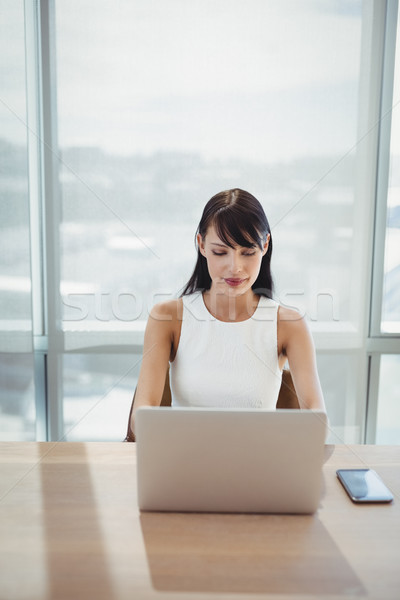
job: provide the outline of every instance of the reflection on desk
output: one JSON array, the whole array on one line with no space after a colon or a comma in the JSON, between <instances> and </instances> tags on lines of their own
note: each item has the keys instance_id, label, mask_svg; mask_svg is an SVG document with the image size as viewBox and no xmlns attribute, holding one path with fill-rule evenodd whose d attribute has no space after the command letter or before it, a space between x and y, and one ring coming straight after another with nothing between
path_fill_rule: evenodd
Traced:
<instances>
[{"instance_id":1,"label":"reflection on desk","mask_svg":"<svg viewBox=\"0 0 400 600\"><path fill-rule=\"evenodd\" d=\"M136 498L135 444L117 443L1 443L0 448L0 599L108 599L177 597L202 599L220 597L241 600L252 594L279 595L280 600L297 597L340 598L368 597L376 600L397 599L400 586L400 447L348 446L327 447L327 458L324 468L325 489L318 512L314 516L215 514L139 513ZM391 505L358 506L351 503L336 477L336 469L367 466L375 469L396 497Z\"/></svg>"},{"instance_id":2,"label":"reflection on desk","mask_svg":"<svg viewBox=\"0 0 400 600\"><path fill-rule=\"evenodd\" d=\"M321 597L325 594L359 594L366 593L361 582L319 519L312 516L248 515L216 515L143 513L140 518L154 588L161 591L187 592L293 594L317 595Z\"/></svg>"}]
</instances>

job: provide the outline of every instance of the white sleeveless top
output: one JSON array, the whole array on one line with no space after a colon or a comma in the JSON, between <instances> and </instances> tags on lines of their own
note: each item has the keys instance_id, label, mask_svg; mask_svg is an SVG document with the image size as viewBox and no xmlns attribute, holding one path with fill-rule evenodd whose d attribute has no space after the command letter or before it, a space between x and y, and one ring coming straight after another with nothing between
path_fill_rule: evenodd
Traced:
<instances>
[{"instance_id":1,"label":"white sleeveless top","mask_svg":"<svg viewBox=\"0 0 400 600\"><path fill-rule=\"evenodd\" d=\"M170 364L170 382L172 397L172 406L221 407L233 407L275 409L281 383L282 373L278 364L277 321L278 303L261 295L256 311L251 318L240 322L224 322L217 319L210 314L204 303L202 292L183 296L183 317L179 345L174 361Z\"/></svg>"}]
</instances>

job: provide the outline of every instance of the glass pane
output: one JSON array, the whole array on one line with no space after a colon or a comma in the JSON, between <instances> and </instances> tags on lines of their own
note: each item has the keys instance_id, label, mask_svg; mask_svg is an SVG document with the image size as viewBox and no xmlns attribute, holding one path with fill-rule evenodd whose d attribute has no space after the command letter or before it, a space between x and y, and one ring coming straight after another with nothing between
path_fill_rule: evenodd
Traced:
<instances>
[{"instance_id":1,"label":"glass pane","mask_svg":"<svg viewBox=\"0 0 400 600\"><path fill-rule=\"evenodd\" d=\"M25 69L24 15L23 2L3 2L1 4L0 37L0 71L1 91L0 114L0 179L1 201L0 238L0 329L31 329L30 267L28 181L26 120Z\"/></svg>"},{"instance_id":2,"label":"glass pane","mask_svg":"<svg viewBox=\"0 0 400 600\"><path fill-rule=\"evenodd\" d=\"M93 354L75 354L64 356L63 362L64 374L63 378L64 418L64 440L71 441L122 441L125 437L128 424L128 418L133 395L137 382L141 359L141 355Z\"/></svg>"},{"instance_id":3,"label":"glass pane","mask_svg":"<svg viewBox=\"0 0 400 600\"><path fill-rule=\"evenodd\" d=\"M146 320L150 305L179 291L191 273L195 256L193 241L195 229L206 200L220 190L235 187L247 188L263 202L273 230L275 249L273 267L277 282L277 292L283 302L305 309L315 321L363 320L359 313L361 286L356 282L360 266L351 258L358 243L359 218L355 200L358 104L360 89L360 52L362 21L362 0L323 3L271 0L192 2L182 0L88 1L84 3L56 1L58 101L58 131L63 160L61 170L62 201L61 260L64 328L73 328L75 321L87 321L88 330L108 322Z\"/></svg>"},{"instance_id":4,"label":"glass pane","mask_svg":"<svg viewBox=\"0 0 400 600\"><path fill-rule=\"evenodd\" d=\"M379 389L377 418L376 441L377 444L400 444L400 416L399 387L400 355L382 355L380 366Z\"/></svg>"},{"instance_id":5,"label":"glass pane","mask_svg":"<svg viewBox=\"0 0 400 600\"><path fill-rule=\"evenodd\" d=\"M400 333L400 110L399 106L400 98L400 19L399 17L397 31L397 45L395 61L395 73L394 86L391 137L389 182L388 191L388 209L385 250L384 277L384 282L381 329L385 333Z\"/></svg>"},{"instance_id":6,"label":"glass pane","mask_svg":"<svg viewBox=\"0 0 400 600\"><path fill-rule=\"evenodd\" d=\"M24 440L34 440L36 435L33 366L33 355L23 353L31 347L31 335L20 332L31 332L31 290L28 179L26 113L24 2L0 1L0 71L1 91L0 114L0 199L1 212L0 225L0 439L13 441Z\"/></svg>"},{"instance_id":7,"label":"glass pane","mask_svg":"<svg viewBox=\"0 0 400 600\"><path fill-rule=\"evenodd\" d=\"M0 353L0 441L34 441L36 437L36 426L35 421L36 417L33 372L33 354L12 354Z\"/></svg>"},{"instance_id":8,"label":"glass pane","mask_svg":"<svg viewBox=\"0 0 400 600\"><path fill-rule=\"evenodd\" d=\"M362 419L357 412L356 399L359 395L358 389L359 379L357 375L361 366L362 356L356 352L342 353L338 354L328 353L318 353L317 357L318 369L329 421L329 428L327 440L328 444L362 443L362 433L360 425Z\"/></svg>"},{"instance_id":9,"label":"glass pane","mask_svg":"<svg viewBox=\"0 0 400 600\"><path fill-rule=\"evenodd\" d=\"M64 439L71 441L120 441L125 437L132 398L139 372L141 359L140 355L94 354L67 354L63 358L64 374ZM358 379L355 375L359 366L360 358L358 354L319 354L318 359L318 366L330 421L327 443L361 443L360 419L354 408L354 399L357 393L357 383Z\"/></svg>"}]
</instances>

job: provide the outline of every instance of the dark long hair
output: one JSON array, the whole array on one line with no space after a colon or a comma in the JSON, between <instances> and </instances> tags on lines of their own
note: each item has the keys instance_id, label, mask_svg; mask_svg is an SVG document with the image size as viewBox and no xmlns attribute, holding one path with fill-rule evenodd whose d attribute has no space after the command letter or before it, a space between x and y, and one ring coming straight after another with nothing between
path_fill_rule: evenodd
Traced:
<instances>
[{"instance_id":1,"label":"dark long hair","mask_svg":"<svg viewBox=\"0 0 400 600\"><path fill-rule=\"evenodd\" d=\"M269 223L260 202L251 194L240 189L231 189L217 194L210 199L206 205L196 232L204 239L210 226L214 226L218 236L226 245L232 248L236 245L249 248L257 246L262 250L268 235L271 234ZM192 275L183 290L182 296L196 292L210 289L211 282L206 259L200 252L198 247L197 261ZM273 281L271 271L272 237L270 237L268 249L262 260L259 274L252 287L255 293L271 298L273 293Z\"/></svg>"}]
</instances>

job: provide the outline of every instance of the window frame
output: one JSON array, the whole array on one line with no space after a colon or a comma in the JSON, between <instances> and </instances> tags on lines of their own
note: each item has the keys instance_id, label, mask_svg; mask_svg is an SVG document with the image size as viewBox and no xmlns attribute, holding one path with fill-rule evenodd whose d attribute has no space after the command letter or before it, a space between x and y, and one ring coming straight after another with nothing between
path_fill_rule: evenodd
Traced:
<instances>
[{"instance_id":1,"label":"window frame","mask_svg":"<svg viewBox=\"0 0 400 600\"><path fill-rule=\"evenodd\" d=\"M371 302L369 328L369 334L367 340L368 374L368 391L366 413L366 422L365 443L375 443L376 437L381 356L385 354L400 354L400 334L386 332L382 332L381 327L383 295L385 249L387 218L387 207L390 161L390 147L392 120L393 95L395 68L396 40L398 21L398 0L388 0L386 9L385 32L385 40L382 61L381 95L379 119L379 128L378 153L376 175L376 194L374 228L374 236L371 284Z\"/></svg>"}]
</instances>

